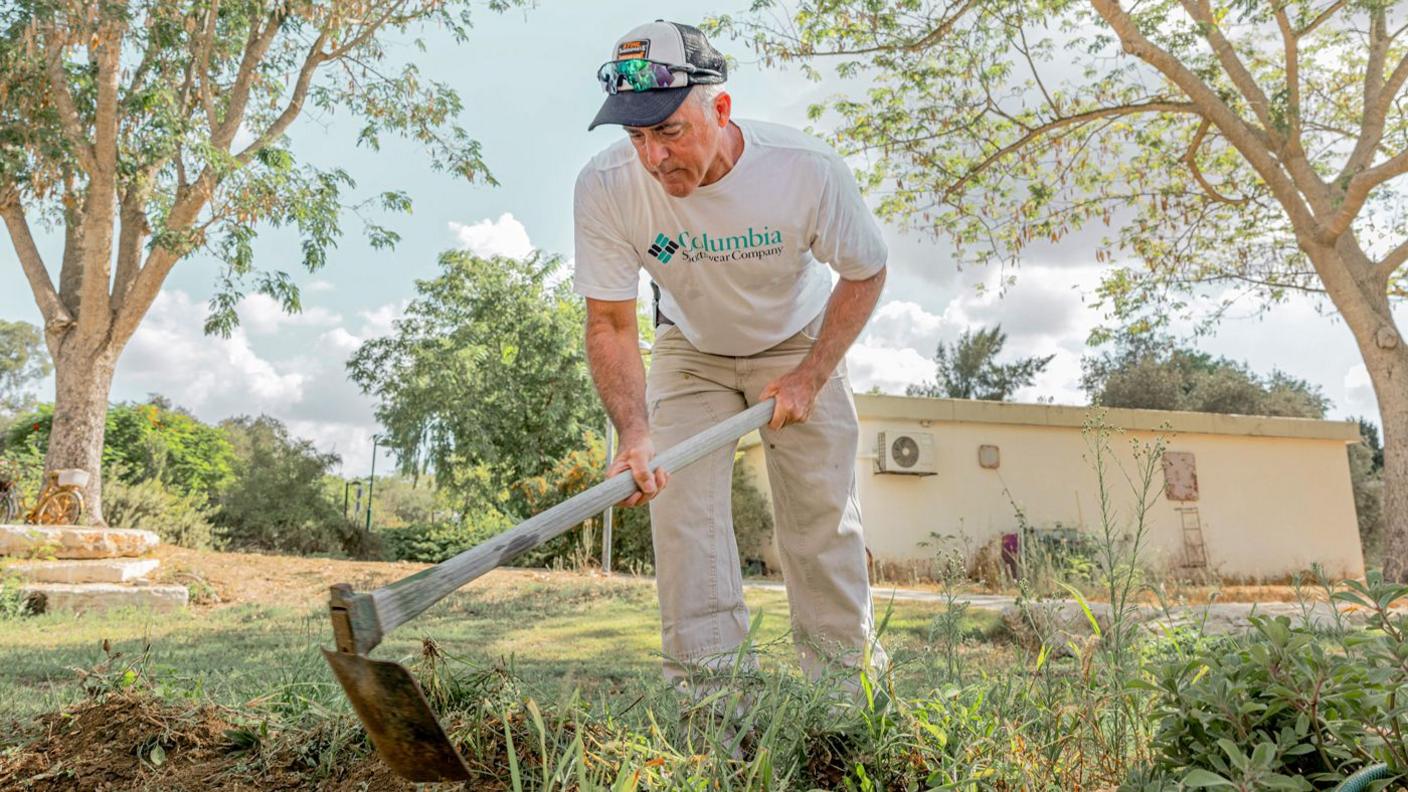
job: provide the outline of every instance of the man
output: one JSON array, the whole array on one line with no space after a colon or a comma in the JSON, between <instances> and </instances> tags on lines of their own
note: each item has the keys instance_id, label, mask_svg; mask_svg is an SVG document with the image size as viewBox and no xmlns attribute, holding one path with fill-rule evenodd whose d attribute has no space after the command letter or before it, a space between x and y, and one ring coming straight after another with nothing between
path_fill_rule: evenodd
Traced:
<instances>
[{"instance_id":1,"label":"man","mask_svg":"<svg viewBox=\"0 0 1408 792\"><path fill-rule=\"evenodd\" d=\"M595 383L622 441L608 472L631 471L639 488L623 505L650 504L666 678L679 689L700 696L699 671L729 669L750 628L729 507L733 448L720 450L672 476L647 468L654 454L762 400L777 398L771 423L762 430L781 561L801 664L811 680L838 668L854 687L857 669L883 670L887 657L877 643L854 474L859 428L843 358L875 307L885 278L886 248L847 165L825 145L789 127L732 119L724 59L693 26L658 21L637 27L618 40L597 76L608 97L590 126L621 124L628 136L594 157L581 171L575 189L575 288L587 301L586 346ZM641 267L658 286L657 333L647 382L639 352L636 298ZM833 289L828 266L841 277Z\"/></svg>"}]
</instances>

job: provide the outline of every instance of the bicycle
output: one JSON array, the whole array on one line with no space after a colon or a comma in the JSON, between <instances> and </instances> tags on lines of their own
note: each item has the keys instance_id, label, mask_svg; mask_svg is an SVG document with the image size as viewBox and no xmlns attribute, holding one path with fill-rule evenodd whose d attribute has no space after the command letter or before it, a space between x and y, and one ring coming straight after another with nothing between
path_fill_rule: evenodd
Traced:
<instances>
[{"instance_id":1,"label":"bicycle","mask_svg":"<svg viewBox=\"0 0 1408 792\"><path fill-rule=\"evenodd\" d=\"M81 490L88 482L90 474L80 469L63 469L48 472L46 482L38 497L34 507L27 511L16 481L0 478L0 522L10 522L23 513L25 523L37 525L77 525L84 508L84 503Z\"/></svg>"}]
</instances>

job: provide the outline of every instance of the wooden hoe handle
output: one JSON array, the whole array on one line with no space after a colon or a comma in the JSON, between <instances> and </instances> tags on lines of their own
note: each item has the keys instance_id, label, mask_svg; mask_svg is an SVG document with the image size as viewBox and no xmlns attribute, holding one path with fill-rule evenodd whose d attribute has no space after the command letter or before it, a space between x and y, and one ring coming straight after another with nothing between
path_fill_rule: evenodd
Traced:
<instances>
[{"instance_id":1,"label":"wooden hoe handle","mask_svg":"<svg viewBox=\"0 0 1408 792\"><path fill-rule=\"evenodd\" d=\"M337 649L341 652L364 655L381 642L384 636L464 585L568 530L573 526L630 496L637 488L629 470L540 513L492 539L426 569L368 593L355 592L346 583L332 586L330 605ZM767 423L772 416L775 400L769 399L689 438L655 457L650 468L676 472Z\"/></svg>"}]
</instances>

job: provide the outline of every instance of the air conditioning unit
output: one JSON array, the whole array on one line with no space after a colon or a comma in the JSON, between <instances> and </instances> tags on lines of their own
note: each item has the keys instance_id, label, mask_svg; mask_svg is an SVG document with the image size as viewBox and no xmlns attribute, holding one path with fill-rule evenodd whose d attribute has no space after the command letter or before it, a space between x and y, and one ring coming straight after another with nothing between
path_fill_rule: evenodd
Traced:
<instances>
[{"instance_id":1,"label":"air conditioning unit","mask_svg":"<svg viewBox=\"0 0 1408 792\"><path fill-rule=\"evenodd\" d=\"M925 432L896 431L877 433L876 472L882 474L923 475L937 475L933 434Z\"/></svg>"}]
</instances>

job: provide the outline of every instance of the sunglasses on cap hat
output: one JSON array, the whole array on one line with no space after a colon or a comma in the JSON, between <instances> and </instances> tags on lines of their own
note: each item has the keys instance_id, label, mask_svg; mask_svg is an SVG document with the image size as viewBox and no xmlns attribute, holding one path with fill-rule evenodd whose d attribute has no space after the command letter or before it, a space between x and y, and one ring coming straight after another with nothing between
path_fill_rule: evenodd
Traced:
<instances>
[{"instance_id":1,"label":"sunglasses on cap hat","mask_svg":"<svg viewBox=\"0 0 1408 792\"><path fill-rule=\"evenodd\" d=\"M605 93L615 95L622 90L639 91L682 87L691 84L721 83L724 75L718 71L686 64L672 64L640 58L623 60L608 61L598 69L597 78ZM686 75L685 83L675 86L675 71Z\"/></svg>"}]
</instances>

